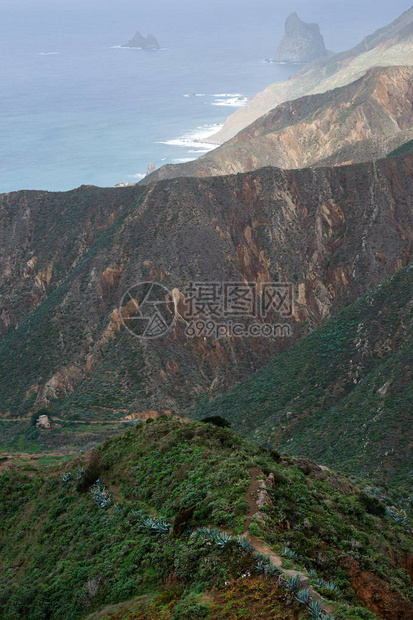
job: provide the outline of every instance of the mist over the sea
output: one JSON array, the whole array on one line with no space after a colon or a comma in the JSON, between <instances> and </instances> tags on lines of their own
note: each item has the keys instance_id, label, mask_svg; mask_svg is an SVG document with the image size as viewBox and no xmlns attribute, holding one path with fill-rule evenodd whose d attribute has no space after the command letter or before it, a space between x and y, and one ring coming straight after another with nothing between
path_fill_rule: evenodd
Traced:
<instances>
[{"instance_id":1,"label":"mist over the sea","mask_svg":"<svg viewBox=\"0 0 413 620\"><path fill-rule=\"evenodd\" d=\"M319 22L328 49L339 51L349 48L376 29L390 22L411 6L409 1L366 1L297 0L293 5L285 0L219 0L198 1L84 0L0 0L0 164L0 192L22 189L64 190L84 184L108 185L139 180L151 161L156 165L193 158L204 151L192 140L209 134L241 103L236 97L248 97L275 81L286 79L298 68L264 63L263 59L272 57L283 33L285 18L295 9L303 20ZM153 33L163 49L157 52L116 48L131 38L138 29L143 34Z\"/></svg>"}]
</instances>

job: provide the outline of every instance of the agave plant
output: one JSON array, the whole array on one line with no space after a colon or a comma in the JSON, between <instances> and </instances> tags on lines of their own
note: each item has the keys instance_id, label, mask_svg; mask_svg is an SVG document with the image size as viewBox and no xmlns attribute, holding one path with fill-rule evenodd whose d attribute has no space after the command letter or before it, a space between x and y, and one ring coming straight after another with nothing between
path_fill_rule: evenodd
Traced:
<instances>
[{"instance_id":1,"label":"agave plant","mask_svg":"<svg viewBox=\"0 0 413 620\"><path fill-rule=\"evenodd\" d=\"M266 566L265 565L262 561L259 561L254 567L257 572L261 574L263 574L265 571Z\"/></svg>"},{"instance_id":2,"label":"agave plant","mask_svg":"<svg viewBox=\"0 0 413 620\"><path fill-rule=\"evenodd\" d=\"M237 543L240 548L245 551L249 551L252 548L249 542L245 537L239 536L238 536L236 540L237 540Z\"/></svg>"},{"instance_id":3,"label":"agave plant","mask_svg":"<svg viewBox=\"0 0 413 620\"><path fill-rule=\"evenodd\" d=\"M156 531L158 533L166 533L170 531L171 526L166 520L160 519L156 519L153 524L152 529Z\"/></svg>"},{"instance_id":4,"label":"agave plant","mask_svg":"<svg viewBox=\"0 0 413 620\"><path fill-rule=\"evenodd\" d=\"M167 533L171 527L169 523L165 520L161 519L155 519L151 517L148 517L142 521L142 525L146 528L150 530L155 533Z\"/></svg>"},{"instance_id":5,"label":"agave plant","mask_svg":"<svg viewBox=\"0 0 413 620\"><path fill-rule=\"evenodd\" d=\"M63 483L65 483L69 482L72 478L72 474L69 472L64 474L63 473L62 479Z\"/></svg>"},{"instance_id":6,"label":"agave plant","mask_svg":"<svg viewBox=\"0 0 413 620\"><path fill-rule=\"evenodd\" d=\"M294 593L300 592L299 591L301 587L301 580L300 575L297 574L287 578L287 588Z\"/></svg>"},{"instance_id":7,"label":"agave plant","mask_svg":"<svg viewBox=\"0 0 413 620\"><path fill-rule=\"evenodd\" d=\"M253 558L258 561L262 561L265 564L269 564L270 562L270 561L269 557L258 552L257 552L253 554Z\"/></svg>"},{"instance_id":8,"label":"agave plant","mask_svg":"<svg viewBox=\"0 0 413 620\"><path fill-rule=\"evenodd\" d=\"M196 535L208 539L217 540L218 535L219 533L217 529L215 528L203 527L196 530Z\"/></svg>"},{"instance_id":9,"label":"agave plant","mask_svg":"<svg viewBox=\"0 0 413 620\"><path fill-rule=\"evenodd\" d=\"M210 540L217 541L219 533L217 529L213 528L206 527L202 527L195 530L191 535L195 538L200 538L204 540Z\"/></svg>"},{"instance_id":10,"label":"agave plant","mask_svg":"<svg viewBox=\"0 0 413 620\"><path fill-rule=\"evenodd\" d=\"M130 515L130 517L129 521L131 525L137 525L137 524L142 522L144 518L144 512L141 510L133 510Z\"/></svg>"},{"instance_id":11,"label":"agave plant","mask_svg":"<svg viewBox=\"0 0 413 620\"><path fill-rule=\"evenodd\" d=\"M312 600L308 605L308 610L310 617L315 619L316 620L324 620L324 613L323 604L318 600Z\"/></svg>"},{"instance_id":12,"label":"agave plant","mask_svg":"<svg viewBox=\"0 0 413 620\"><path fill-rule=\"evenodd\" d=\"M340 591L338 587L332 582L325 582L324 584L324 588L328 589L330 591L335 593L339 593Z\"/></svg>"},{"instance_id":13,"label":"agave plant","mask_svg":"<svg viewBox=\"0 0 413 620\"><path fill-rule=\"evenodd\" d=\"M217 536L216 543L217 547L221 548L222 549L226 547L227 545L231 540L231 536L229 536L226 532L222 532Z\"/></svg>"},{"instance_id":14,"label":"agave plant","mask_svg":"<svg viewBox=\"0 0 413 620\"><path fill-rule=\"evenodd\" d=\"M266 567L266 568L268 575L273 576L277 574L278 574L279 571L278 571L277 567L270 562Z\"/></svg>"},{"instance_id":15,"label":"agave plant","mask_svg":"<svg viewBox=\"0 0 413 620\"><path fill-rule=\"evenodd\" d=\"M393 510L389 507L387 507L386 510L386 516L392 519L397 523L403 526L406 530L410 529L408 527L408 520L407 516Z\"/></svg>"},{"instance_id":16,"label":"agave plant","mask_svg":"<svg viewBox=\"0 0 413 620\"><path fill-rule=\"evenodd\" d=\"M310 590L304 588L299 590L295 597L298 602L304 605L309 605L312 599L312 596Z\"/></svg>"},{"instance_id":17,"label":"agave plant","mask_svg":"<svg viewBox=\"0 0 413 620\"><path fill-rule=\"evenodd\" d=\"M376 487L369 487L365 489L365 490L368 495L375 497L379 499L382 494L382 492L380 488Z\"/></svg>"},{"instance_id":18,"label":"agave plant","mask_svg":"<svg viewBox=\"0 0 413 620\"><path fill-rule=\"evenodd\" d=\"M285 557L286 557L294 561L295 561L299 558L298 557L297 553L287 547L283 547L285 548L282 551L282 556Z\"/></svg>"},{"instance_id":19,"label":"agave plant","mask_svg":"<svg viewBox=\"0 0 413 620\"><path fill-rule=\"evenodd\" d=\"M104 487L95 483L90 490L95 504L102 508L108 508L111 503L111 499L110 494Z\"/></svg>"}]
</instances>

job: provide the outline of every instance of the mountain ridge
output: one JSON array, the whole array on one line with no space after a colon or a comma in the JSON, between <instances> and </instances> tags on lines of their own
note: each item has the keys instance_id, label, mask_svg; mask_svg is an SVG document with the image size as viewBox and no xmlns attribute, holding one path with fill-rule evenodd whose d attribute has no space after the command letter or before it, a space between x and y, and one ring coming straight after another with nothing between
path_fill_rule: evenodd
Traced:
<instances>
[{"instance_id":1,"label":"mountain ridge","mask_svg":"<svg viewBox=\"0 0 413 620\"><path fill-rule=\"evenodd\" d=\"M62 279L51 280L34 306L16 306L16 298L4 299L3 310L13 325L0 342L2 424L14 428L6 419L25 418L46 406L69 424L58 423L58 431L39 435L51 449L77 440L84 445L96 440L97 427L89 428L89 435L76 437L76 416L84 421L121 420L138 412L162 410L185 410L203 394L221 393L266 363L328 318L410 262L413 246L412 155L407 155L370 164L289 172L271 168L243 175L205 179L180 179L139 187L111 190L82 189L88 197L108 204L103 221L113 218L124 195L124 210L98 236L87 251L83 249L73 265L63 264ZM179 308L186 285L197 280L243 282L291 282L296 293L291 338L224 338L217 341L202 337L186 338L184 323L179 320L167 338L145 344L123 330L119 307L123 295L136 281L156 280L174 292ZM33 288L38 274L46 269L59 239L59 254L64 256L66 243L73 252L86 230L66 225L72 211L61 208L80 194L39 195L57 222L48 239L41 231L27 239L24 254L8 260L16 242L11 232L28 208L19 194L7 197L12 216L4 230L11 245L4 247L3 264L9 264L15 283L9 280L6 286ZM40 254L35 270L26 278L27 257Z\"/></svg>"},{"instance_id":2,"label":"mountain ridge","mask_svg":"<svg viewBox=\"0 0 413 620\"><path fill-rule=\"evenodd\" d=\"M413 137L412 83L413 71L411 67L376 67L368 70L366 74L354 82L322 94L308 96L281 104L260 118L223 145L192 162L164 166L142 181L143 185L165 178L243 173L269 165L289 169L319 166L332 166L376 160L390 153Z\"/></svg>"},{"instance_id":3,"label":"mountain ridge","mask_svg":"<svg viewBox=\"0 0 413 620\"><path fill-rule=\"evenodd\" d=\"M259 94L245 106L230 116L226 121L222 130L208 139L212 142L221 144L232 138L240 131L281 103L307 95L321 93L336 87L343 86L361 77L370 68L377 66L408 65L412 63L413 31L413 6L391 23L365 38L361 43L349 50L315 62L307 66L299 73L286 82L272 84Z\"/></svg>"}]
</instances>

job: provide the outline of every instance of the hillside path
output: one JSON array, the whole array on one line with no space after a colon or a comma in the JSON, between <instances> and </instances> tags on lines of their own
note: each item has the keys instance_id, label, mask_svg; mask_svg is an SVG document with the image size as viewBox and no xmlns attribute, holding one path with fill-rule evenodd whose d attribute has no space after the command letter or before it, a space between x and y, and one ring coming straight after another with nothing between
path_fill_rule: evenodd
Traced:
<instances>
[{"instance_id":1,"label":"hillside path","mask_svg":"<svg viewBox=\"0 0 413 620\"><path fill-rule=\"evenodd\" d=\"M262 540L255 536L251 536L248 532L249 526L254 515L260 511L257 505L258 493L265 488L265 478L257 468L251 468L250 473L251 477L250 484L245 497L249 507L244 529L243 537L247 539L256 552L269 557L270 561L276 568L280 570L285 577L288 578L298 575L301 581L301 585L303 589L307 589L311 592L312 598L320 601L324 604L324 609L328 614L332 614L334 610L333 606L327 603L323 597L319 595L310 583L308 575L300 571L287 569L283 568L282 557L278 555Z\"/></svg>"}]
</instances>

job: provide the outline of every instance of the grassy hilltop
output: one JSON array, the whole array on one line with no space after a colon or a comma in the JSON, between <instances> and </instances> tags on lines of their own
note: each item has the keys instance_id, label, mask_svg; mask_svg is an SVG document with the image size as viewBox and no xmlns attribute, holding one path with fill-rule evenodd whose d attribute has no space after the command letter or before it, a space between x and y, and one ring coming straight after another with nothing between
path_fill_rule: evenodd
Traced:
<instances>
[{"instance_id":1,"label":"grassy hilltop","mask_svg":"<svg viewBox=\"0 0 413 620\"><path fill-rule=\"evenodd\" d=\"M410 500L381 489L368 488L306 460L296 460L245 441L229 429L173 417L165 417L139 425L82 457L42 466L1 464L0 477L0 617L8 620L23 619L134 618L138 619L233 618L310 618L308 604L297 602L308 586L313 593L313 607L320 594L323 606L338 619L409 618L413 612L413 600L409 577L413 564L413 544L410 521ZM257 549L271 549L271 559L280 558L279 567Z\"/></svg>"}]
</instances>

